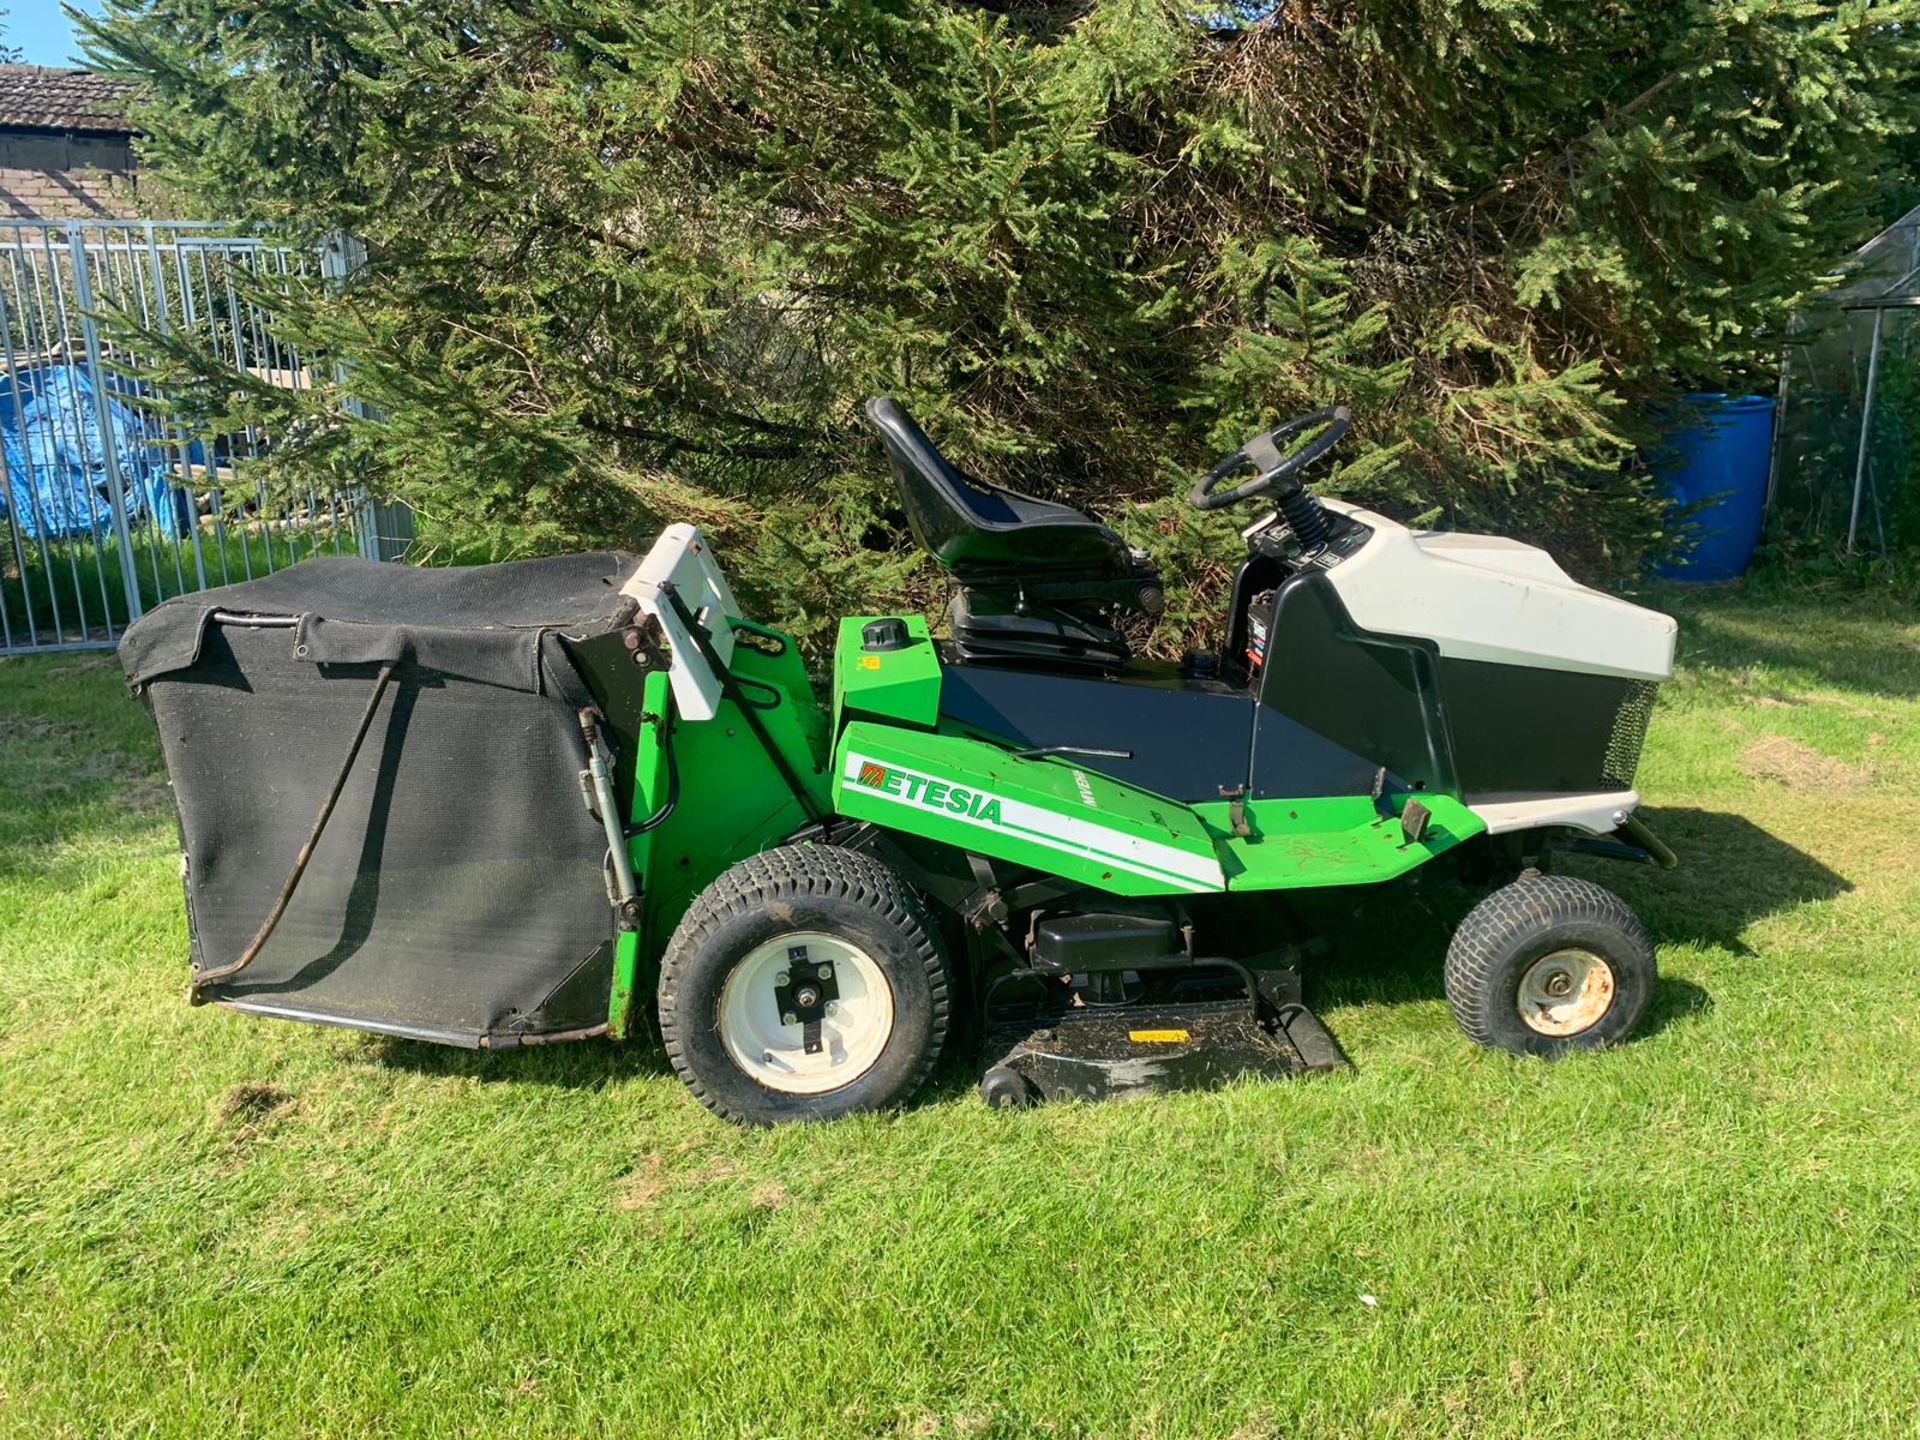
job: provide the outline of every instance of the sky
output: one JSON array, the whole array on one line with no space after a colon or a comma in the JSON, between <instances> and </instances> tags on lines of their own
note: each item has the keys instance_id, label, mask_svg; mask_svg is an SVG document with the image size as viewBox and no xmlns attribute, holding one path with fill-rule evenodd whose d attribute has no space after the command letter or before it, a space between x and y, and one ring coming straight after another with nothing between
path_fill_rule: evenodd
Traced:
<instances>
[{"instance_id":1,"label":"sky","mask_svg":"<svg viewBox=\"0 0 1920 1440\"><path fill-rule=\"evenodd\" d=\"M0 7L8 12L0 24L0 42L18 48L25 63L59 66L84 63L78 53L78 44L71 23L63 12L60 0L0 0ZM93 13L100 11L100 0L78 0L76 8Z\"/></svg>"}]
</instances>

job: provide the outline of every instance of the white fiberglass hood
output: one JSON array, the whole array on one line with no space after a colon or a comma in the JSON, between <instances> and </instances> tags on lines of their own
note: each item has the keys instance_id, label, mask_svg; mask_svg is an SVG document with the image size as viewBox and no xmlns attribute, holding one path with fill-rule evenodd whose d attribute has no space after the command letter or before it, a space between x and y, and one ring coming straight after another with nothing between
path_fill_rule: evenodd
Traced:
<instances>
[{"instance_id":1,"label":"white fiberglass hood","mask_svg":"<svg viewBox=\"0 0 1920 1440\"><path fill-rule=\"evenodd\" d=\"M1363 547L1326 572L1354 623L1371 632L1430 639L1447 658L1661 681L1671 676L1677 625L1673 619L1575 582L1544 550L1504 537L1410 530L1387 517L1331 499L1325 506L1371 528L1374 534Z\"/></svg>"}]
</instances>

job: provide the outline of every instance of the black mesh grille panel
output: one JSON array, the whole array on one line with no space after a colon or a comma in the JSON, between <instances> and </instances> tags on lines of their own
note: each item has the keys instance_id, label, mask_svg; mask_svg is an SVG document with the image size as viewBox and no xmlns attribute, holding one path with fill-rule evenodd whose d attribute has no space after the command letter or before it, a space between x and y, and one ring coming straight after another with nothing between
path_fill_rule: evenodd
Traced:
<instances>
[{"instance_id":1,"label":"black mesh grille panel","mask_svg":"<svg viewBox=\"0 0 1920 1440\"><path fill-rule=\"evenodd\" d=\"M1617 710L1606 750L1603 775L1607 782L1624 789L1632 786L1652 715L1658 688L1657 682L1643 681L1632 684Z\"/></svg>"}]
</instances>

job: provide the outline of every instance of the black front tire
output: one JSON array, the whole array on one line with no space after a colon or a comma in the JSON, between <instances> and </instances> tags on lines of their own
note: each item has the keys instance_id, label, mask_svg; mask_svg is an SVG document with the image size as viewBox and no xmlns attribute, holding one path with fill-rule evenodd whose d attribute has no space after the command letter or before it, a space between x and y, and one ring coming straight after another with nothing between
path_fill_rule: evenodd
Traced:
<instances>
[{"instance_id":1,"label":"black front tire","mask_svg":"<svg viewBox=\"0 0 1920 1440\"><path fill-rule=\"evenodd\" d=\"M890 868L863 854L812 844L779 847L739 862L711 883L688 908L663 956L658 993L659 1018L666 1049L675 1071L701 1103L728 1120L757 1125L832 1118L902 1105L923 1083L940 1056L949 1028L952 984L938 929L918 896ZM870 1066L838 1087L815 1093L793 1093L759 1081L736 1061L721 1033L721 1007L729 976L754 951L786 936L809 932L826 935L858 948L882 973L891 995L891 1020L882 1049Z\"/></svg>"},{"instance_id":2,"label":"black front tire","mask_svg":"<svg viewBox=\"0 0 1920 1440\"><path fill-rule=\"evenodd\" d=\"M1460 1028L1478 1044L1515 1053L1549 1057L1608 1046L1624 1039L1637 1026L1658 983L1652 946L1640 921L1618 897L1598 885L1572 877L1531 875L1492 892L1471 911L1454 934L1445 965L1445 992Z\"/></svg>"}]
</instances>

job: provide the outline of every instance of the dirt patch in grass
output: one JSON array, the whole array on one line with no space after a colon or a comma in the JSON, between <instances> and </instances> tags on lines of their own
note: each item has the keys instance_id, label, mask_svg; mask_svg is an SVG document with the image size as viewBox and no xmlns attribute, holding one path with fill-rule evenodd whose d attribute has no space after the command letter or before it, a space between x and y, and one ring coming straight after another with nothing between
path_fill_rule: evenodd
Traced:
<instances>
[{"instance_id":1,"label":"dirt patch in grass","mask_svg":"<svg viewBox=\"0 0 1920 1440\"><path fill-rule=\"evenodd\" d=\"M113 792L111 802L116 809L131 815L156 815L165 811L171 803L171 790L165 778L152 774L127 771L117 775L118 784Z\"/></svg>"},{"instance_id":2,"label":"dirt patch in grass","mask_svg":"<svg viewBox=\"0 0 1920 1440\"><path fill-rule=\"evenodd\" d=\"M53 720L32 720L0 717L0 741L12 742L32 741L50 744L65 742L79 749L86 737L84 728L76 723Z\"/></svg>"},{"instance_id":3,"label":"dirt patch in grass","mask_svg":"<svg viewBox=\"0 0 1920 1440\"><path fill-rule=\"evenodd\" d=\"M273 1085L252 1083L242 1083L231 1086L216 1104L217 1113L222 1120L236 1120L244 1124L254 1123L294 1100L292 1093Z\"/></svg>"},{"instance_id":4,"label":"dirt patch in grass","mask_svg":"<svg viewBox=\"0 0 1920 1440\"><path fill-rule=\"evenodd\" d=\"M726 1179L738 1173L736 1163L723 1156L713 1157L703 1162L682 1168L673 1164L667 1155L657 1151L646 1155L616 1186L614 1208L628 1212L645 1210L670 1191L683 1191ZM757 1191L754 1204L770 1209L787 1198L783 1189L777 1200L762 1202ZM688 1146L675 1147L684 1154Z\"/></svg>"},{"instance_id":5,"label":"dirt patch in grass","mask_svg":"<svg viewBox=\"0 0 1920 1440\"><path fill-rule=\"evenodd\" d=\"M656 1152L646 1156L637 1167L619 1182L614 1202L616 1209L627 1211L641 1210L652 1204L668 1188L661 1155Z\"/></svg>"},{"instance_id":6,"label":"dirt patch in grass","mask_svg":"<svg viewBox=\"0 0 1920 1440\"><path fill-rule=\"evenodd\" d=\"M1793 790L1847 790L1857 788L1869 782L1871 775L1866 768L1847 764L1790 738L1775 735L1761 738L1747 747L1740 757L1740 769L1751 779L1781 783Z\"/></svg>"},{"instance_id":7,"label":"dirt patch in grass","mask_svg":"<svg viewBox=\"0 0 1920 1440\"><path fill-rule=\"evenodd\" d=\"M166 775L156 772L150 759L99 743L99 738L78 722L0 716L0 746L15 749L32 765L30 774L15 778L11 791L13 798L47 805L66 798L82 798L91 786L102 782L110 788L109 802L126 813L146 815L164 812L172 802ZM38 761L45 754L49 763Z\"/></svg>"}]
</instances>

